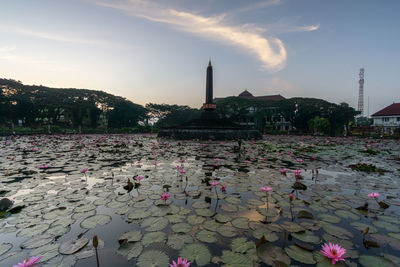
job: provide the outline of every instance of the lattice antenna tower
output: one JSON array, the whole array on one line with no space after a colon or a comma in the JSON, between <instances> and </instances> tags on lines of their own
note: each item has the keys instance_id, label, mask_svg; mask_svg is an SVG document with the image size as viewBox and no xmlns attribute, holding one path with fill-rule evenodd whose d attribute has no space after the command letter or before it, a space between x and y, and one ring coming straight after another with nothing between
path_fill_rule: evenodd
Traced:
<instances>
[{"instance_id":1,"label":"lattice antenna tower","mask_svg":"<svg viewBox=\"0 0 400 267\"><path fill-rule=\"evenodd\" d=\"M360 116L363 116L364 108L364 68L362 68L360 69L359 78L359 90L358 107L358 111L361 111Z\"/></svg>"}]
</instances>

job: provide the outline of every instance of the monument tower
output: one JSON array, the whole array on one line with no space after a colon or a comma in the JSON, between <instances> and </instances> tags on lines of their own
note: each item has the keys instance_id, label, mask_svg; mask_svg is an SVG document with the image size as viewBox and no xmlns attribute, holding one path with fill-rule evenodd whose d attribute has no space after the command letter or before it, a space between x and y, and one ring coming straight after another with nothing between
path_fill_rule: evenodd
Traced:
<instances>
[{"instance_id":1,"label":"monument tower","mask_svg":"<svg viewBox=\"0 0 400 267\"><path fill-rule=\"evenodd\" d=\"M211 60L209 60L206 77L206 101L203 105L202 108L205 110L210 110L208 111L214 110L216 109L216 105L213 102L213 71L212 67Z\"/></svg>"}]
</instances>

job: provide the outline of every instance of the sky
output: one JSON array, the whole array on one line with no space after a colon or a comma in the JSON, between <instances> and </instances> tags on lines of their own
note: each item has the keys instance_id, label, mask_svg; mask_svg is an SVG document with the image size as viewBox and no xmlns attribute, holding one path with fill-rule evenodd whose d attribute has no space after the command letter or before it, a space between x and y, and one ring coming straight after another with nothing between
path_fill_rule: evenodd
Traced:
<instances>
[{"instance_id":1,"label":"sky","mask_svg":"<svg viewBox=\"0 0 400 267\"><path fill-rule=\"evenodd\" d=\"M345 102L356 109L358 98L358 74L361 67L365 68L364 103L366 115L371 114L395 102L400 102L399 70L400 54L400 15L400 0L337 0L333 1L309 0L257 0L251 1L231 0L0 0L0 77L19 80L26 84L32 84L63 88L80 88L100 90L126 98L138 104L155 103L179 104L199 108L205 100L206 68L210 57L214 68L214 97L223 97L237 95L246 89L256 96L274 94L280 94L287 98L296 97L314 97L337 103Z\"/></svg>"}]
</instances>

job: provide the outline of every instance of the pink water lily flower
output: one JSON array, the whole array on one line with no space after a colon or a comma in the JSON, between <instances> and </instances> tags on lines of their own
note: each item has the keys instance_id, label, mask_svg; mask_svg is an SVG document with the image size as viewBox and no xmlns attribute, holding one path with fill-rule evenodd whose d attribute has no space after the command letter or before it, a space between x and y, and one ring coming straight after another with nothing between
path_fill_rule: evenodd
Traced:
<instances>
[{"instance_id":1,"label":"pink water lily flower","mask_svg":"<svg viewBox=\"0 0 400 267\"><path fill-rule=\"evenodd\" d=\"M262 187L259 189L263 192L267 192L272 191L272 188L270 187Z\"/></svg>"},{"instance_id":2,"label":"pink water lily flower","mask_svg":"<svg viewBox=\"0 0 400 267\"><path fill-rule=\"evenodd\" d=\"M369 199L370 198L374 198L374 199L380 196L380 194L378 193L375 192L368 194Z\"/></svg>"},{"instance_id":3,"label":"pink water lily flower","mask_svg":"<svg viewBox=\"0 0 400 267\"><path fill-rule=\"evenodd\" d=\"M44 164L43 164L38 167L41 169L47 169L51 166Z\"/></svg>"},{"instance_id":4,"label":"pink water lily flower","mask_svg":"<svg viewBox=\"0 0 400 267\"><path fill-rule=\"evenodd\" d=\"M163 193L161 193L161 200L164 200L165 201L169 199L170 198L170 194L165 192Z\"/></svg>"},{"instance_id":5,"label":"pink water lily flower","mask_svg":"<svg viewBox=\"0 0 400 267\"><path fill-rule=\"evenodd\" d=\"M186 259L179 257L177 261L178 262L172 261L172 264L170 264L170 267L189 267L191 263Z\"/></svg>"},{"instance_id":6,"label":"pink water lily flower","mask_svg":"<svg viewBox=\"0 0 400 267\"><path fill-rule=\"evenodd\" d=\"M84 174L85 173L88 171L88 168L85 168L79 171Z\"/></svg>"},{"instance_id":7,"label":"pink water lily flower","mask_svg":"<svg viewBox=\"0 0 400 267\"><path fill-rule=\"evenodd\" d=\"M214 181L209 183L211 186L216 186L221 182Z\"/></svg>"},{"instance_id":8,"label":"pink water lily flower","mask_svg":"<svg viewBox=\"0 0 400 267\"><path fill-rule=\"evenodd\" d=\"M221 191L224 192L226 191L226 185L221 185Z\"/></svg>"},{"instance_id":9,"label":"pink water lily flower","mask_svg":"<svg viewBox=\"0 0 400 267\"><path fill-rule=\"evenodd\" d=\"M135 180L141 181L140 180L144 179L144 176L139 175L135 177Z\"/></svg>"},{"instance_id":10,"label":"pink water lily flower","mask_svg":"<svg viewBox=\"0 0 400 267\"><path fill-rule=\"evenodd\" d=\"M287 171L286 169L281 169L280 172L282 175L286 175Z\"/></svg>"},{"instance_id":11,"label":"pink water lily flower","mask_svg":"<svg viewBox=\"0 0 400 267\"><path fill-rule=\"evenodd\" d=\"M321 253L332 260L332 264L336 264L337 261L345 261L345 257L346 249L337 244L331 244L329 241L328 245L326 242L323 246L322 244L322 248Z\"/></svg>"},{"instance_id":12,"label":"pink water lily flower","mask_svg":"<svg viewBox=\"0 0 400 267\"><path fill-rule=\"evenodd\" d=\"M25 259L23 262L16 264L18 265L13 265L13 267L24 267L35 266L37 262L41 259L41 256L35 256L33 257Z\"/></svg>"}]
</instances>

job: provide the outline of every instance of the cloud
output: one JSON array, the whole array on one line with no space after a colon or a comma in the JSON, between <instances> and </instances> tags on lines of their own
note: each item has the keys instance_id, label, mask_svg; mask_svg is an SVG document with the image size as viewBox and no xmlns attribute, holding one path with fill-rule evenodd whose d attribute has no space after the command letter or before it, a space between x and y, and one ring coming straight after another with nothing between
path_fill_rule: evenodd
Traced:
<instances>
[{"instance_id":1,"label":"cloud","mask_svg":"<svg viewBox=\"0 0 400 267\"><path fill-rule=\"evenodd\" d=\"M16 50L16 47L14 46L0 46L0 55L6 53L8 53L12 52Z\"/></svg>"},{"instance_id":2,"label":"cloud","mask_svg":"<svg viewBox=\"0 0 400 267\"><path fill-rule=\"evenodd\" d=\"M242 49L257 57L262 63L265 68L274 71L280 70L284 66L287 56L285 47L283 43L280 39L273 37L266 37L261 35L262 29L248 24L236 26L228 24L225 20L226 14L222 14L217 16L203 16L185 11L182 11L166 7L153 1L135 0L126 0L122 1L97 2L97 4L106 7L120 10L134 16L142 18L151 21L167 24L172 26L179 30L186 32L205 38L214 40L225 44L229 44Z\"/></svg>"},{"instance_id":3,"label":"cloud","mask_svg":"<svg viewBox=\"0 0 400 267\"><path fill-rule=\"evenodd\" d=\"M34 30L32 29L7 25L0 25L0 31L7 32L15 34L30 36L54 41L72 43L78 44L97 45L112 45L114 46L118 44L105 41L73 37L70 36L57 34L49 32Z\"/></svg>"},{"instance_id":4,"label":"cloud","mask_svg":"<svg viewBox=\"0 0 400 267\"><path fill-rule=\"evenodd\" d=\"M273 34L291 33L294 32L308 32L317 30L321 27L320 26L319 24L311 25L297 26L295 25L301 17L293 17L289 18L284 18L275 23L267 25L268 31L268 33Z\"/></svg>"}]
</instances>

